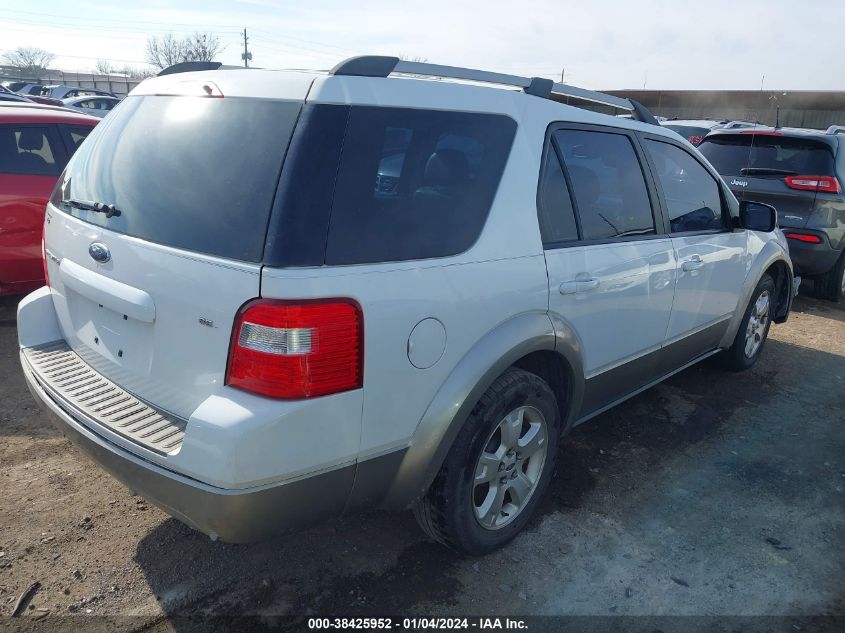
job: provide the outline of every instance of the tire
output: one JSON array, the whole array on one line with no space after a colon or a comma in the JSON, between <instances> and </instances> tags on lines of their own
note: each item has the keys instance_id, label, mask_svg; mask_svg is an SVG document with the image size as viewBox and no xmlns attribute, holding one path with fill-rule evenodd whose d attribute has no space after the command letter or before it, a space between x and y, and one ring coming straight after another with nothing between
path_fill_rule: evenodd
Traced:
<instances>
[{"instance_id":1,"label":"tire","mask_svg":"<svg viewBox=\"0 0 845 633\"><path fill-rule=\"evenodd\" d=\"M414 507L414 514L422 529L433 539L464 555L481 555L500 548L516 536L528 522L547 488L555 466L561 426L560 414L555 396L547 383L535 374L511 367L495 380L476 405L455 440L428 492Z\"/></svg>"},{"instance_id":2,"label":"tire","mask_svg":"<svg viewBox=\"0 0 845 633\"><path fill-rule=\"evenodd\" d=\"M757 362L766 341L771 324L771 316L774 311L775 285L773 278L766 273L760 280L753 293L742 319L732 346L723 353L723 357L726 367L733 371L743 371L749 369ZM761 322L759 314L763 296L768 298L764 322ZM751 343L748 338L753 335Z\"/></svg>"},{"instance_id":3,"label":"tire","mask_svg":"<svg viewBox=\"0 0 845 633\"><path fill-rule=\"evenodd\" d=\"M819 298L826 299L835 302L841 302L845 301L845 252L843 252L832 269L817 279L815 284Z\"/></svg>"}]
</instances>

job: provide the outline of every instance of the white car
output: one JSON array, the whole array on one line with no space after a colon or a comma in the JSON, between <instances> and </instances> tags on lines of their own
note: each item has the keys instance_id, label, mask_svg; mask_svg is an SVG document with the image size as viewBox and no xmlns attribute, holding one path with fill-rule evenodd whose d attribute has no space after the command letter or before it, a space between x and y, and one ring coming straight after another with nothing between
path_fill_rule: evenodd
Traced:
<instances>
[{"instance_id":1,"label":"white car","mask_svg":"<svg viewBox=\"0 0 845 633\"><path fill-rule=\"evenodd\" d=\"M213 538L239 543L363 507L412 508L429 535L463 553L482 554L504 544L525 526L552 477L562 433L690 365L719 352L733 369L748 369L759 357L771 323L786 320L793 296L793 268L772 207L736 200L710 165L687 143L658 125L639 103L535 79L379 57L347 59L328 73L241 69L171 74L144 81L73 156L46 210L44 254L48 285L21 300L18 313L21 362L30 390L71 439L128 487ZM570 97L631 109L638 120L626 120L558 102Z\"/></svg>"},{"instance_id":2,"label":"white car","mask_svg":"<svg viewBox=\"0 0 845 633\"><path fill-rule=\"evenodd\" d=\"M108 96L81 96L61 100L65 107L87 114L103 118L121 101L119 98Z\"/></svg>"}]
</instances>

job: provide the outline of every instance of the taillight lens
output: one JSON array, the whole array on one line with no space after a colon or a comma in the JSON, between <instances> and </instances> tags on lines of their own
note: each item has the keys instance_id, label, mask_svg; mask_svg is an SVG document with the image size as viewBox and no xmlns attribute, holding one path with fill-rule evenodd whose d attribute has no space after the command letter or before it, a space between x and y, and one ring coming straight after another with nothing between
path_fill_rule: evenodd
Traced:
<instances>
[{"instance_id":1,"label":"taillight lens","mask_svg":"<svg viewBox=\"0 0 845 633\"><path fill-rule=\"evenodd\" d=\"M793 189L818 191L832 193L841 193L841 186L837 178L832 176L789 176L785 178L786 185Z\"/></svg>"},{"instance_id":2,"label":"taillight lens","mask_svg":"<svg viewBox=\"0 0 845 633\"><path fill-rule=\"evenodd\" d=\"M321 396L361 388L363 381L363 315L357 303L344 299L295 302L258 299L244 305L236 317L231 340L226 379L228 385L268 397L283 399L300 399Z\"/></svg>"},{"instance_id":3,"label":"taillight lens","mask_svg":"<svg viewBox=\"0 0 845 633\"><path fill-rule=\"evenodd\" d=\"M784 234L787 238L808 243L813 243L818 244L822 242L822 240L819 236L811 234L798 233L790 232L784 232Z\"/></svg>"}]
</instances>

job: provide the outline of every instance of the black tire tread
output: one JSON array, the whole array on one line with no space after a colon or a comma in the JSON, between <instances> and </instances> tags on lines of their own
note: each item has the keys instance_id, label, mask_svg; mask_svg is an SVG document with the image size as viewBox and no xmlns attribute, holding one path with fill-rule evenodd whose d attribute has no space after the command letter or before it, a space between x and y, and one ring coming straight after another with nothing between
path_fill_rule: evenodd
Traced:
<instances>
[{"instance_id":1,"label":"black tire tread","mask_svg":"<svg viewBox=\"0 0 845 633\"><path fill-rule=\"evenodd\" d=\"M451 475L452 466L448 455L427 492L424 496L414 503L412 508L415 518L423 531L432 539L459 553L466 553L450 534L445 513L449 507L449 501L444 494L444 485ZM482 412L490 409L498 399L503 398L508 391L527 381L539 381L547 388L545 381L535 374L512 366L494 381L477 402L453 444L452 450L461 442L471 438L475 427L483 421L478 418ZM557 438L549 437L550 441L557 441Z\"/></svg>"},{"instance_id":2,"label":"black tire tread","mask_svg":"<svg viewBox=\"0 0 845 633\"><path fill-rule=\"evenodd\" d=\"M750 369L756 362L762 352L768 337L768 328L766 338L756 354L752 359L748 359L744 356L745 332L745 324L751 310L764 286L769 286L772 291L772 303L770 307L769 329L772 323L772 316L775 312L774 295L775 282L771 275L767 273L762 276L754 290L747 305L732 345L721 354L723 366L730 371L738 372Z\"/></svg>"}]
</instances>

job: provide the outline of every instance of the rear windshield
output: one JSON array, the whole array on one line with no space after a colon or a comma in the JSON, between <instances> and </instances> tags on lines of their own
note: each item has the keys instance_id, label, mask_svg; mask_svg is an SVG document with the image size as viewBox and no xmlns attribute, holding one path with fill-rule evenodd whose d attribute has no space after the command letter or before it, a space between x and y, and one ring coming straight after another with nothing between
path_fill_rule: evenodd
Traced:
<instances>
[{"instance_id":1,"label":"rear windshield","mask_svg":"<svg viewBox=\"0 0 845 633\"><path fill-rule=\"evenodd\" d=\"M668 124L663 126L674 131L694 145L697 145L701 143L705 135L710 132L710 128L704 127Z\"/></svg>"},{"instance_id":2,"label":"rear windshield","mask_svg":"<svg viewBox=\"0 0 845 633\"><path fill-rule=\"evenodd\" d=\"M69 163L65 176L63 198L114 205L121 213L108 218L105 214L62 205L63 210L87 222L153 242L187 250L244 261L259 262L262 257L268 219L286 149L301 106L301 102L239 98L208 98L165 96L128 97L97 126Z\"/></svg>"},{"instance_id":3,"label":"rear windshield","mask_svg":"<svg viewBox=\"0 0 845 633\"><path fill-rule=\"evenodd\" d=\"M722 175L782 176L791 175L834 175L834 156L828 144L811 139L761 134L731 134L711 136L705 139L698 148L717 170ZM772 170L768 175L764 170ZM755 173L750 170L760 170Z\"/></svg>"}]
</instances>

